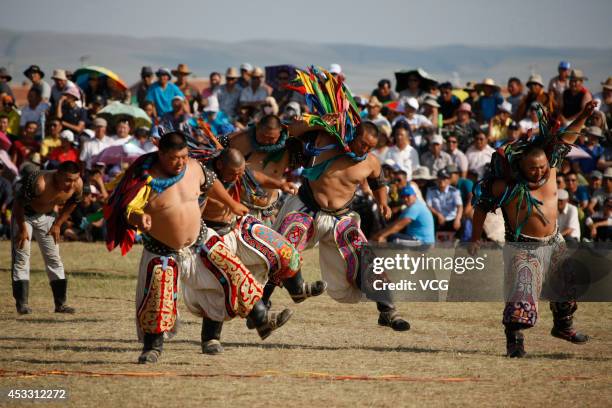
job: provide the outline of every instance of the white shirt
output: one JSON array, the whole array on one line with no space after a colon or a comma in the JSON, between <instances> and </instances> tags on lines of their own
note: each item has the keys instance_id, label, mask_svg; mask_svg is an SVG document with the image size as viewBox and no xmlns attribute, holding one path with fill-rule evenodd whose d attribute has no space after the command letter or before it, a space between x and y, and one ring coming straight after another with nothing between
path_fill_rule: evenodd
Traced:
<instances>
[{"instance_id":1,"label":"white shirt","mask_svg":"<svg viewBox=\"0 0 612 408\"><path fill-rule=\"evenodd\" d=\"M384 156L384 159L380 161L384 164L384 161L388 159L392 160L403 170L408 174L407 179L411 180L412 171L417 168L420 164L418 153L412 146L408 145L401 151L397 146L392 146L389 148Z\"/></svg>"},{"instance_id":2,"label":"white shirt","mask_svg":"<svg viewBox=\"0 0 612 408\"><path fill-rule=\"evenodd\" d=\"M79 157L79 160L85 162L87 169L90 169L92 164L91 162L94 157L98 155L101 151L108 147L112 145L113 140L109 136L105 136L101 139L95 138L89 141L84 144Z\"/></svg>"},{"instance_id":3,"label":"white shirt","mask_svg":"<svg viewBox=\"0 0 612 408\"><path fill-rule=\"evenodd\" d=\"M258 87L254 93L252 89L253 87L249 86L241 90L239 101L242 103L255 102L259 102L265 100L265 98L269 96L267 88L263 86Z\"/></svg>"},{"instance_id":4,"label":"white shirt","mask_svg":"<svg viewBox=\"0 0 612 408\"><path fill-rule=\"evenodd\" d=\"M486 166L490 163L492 155L496 151L491 146L487 145L483 150L479 150L472 146L469 147L466 153L466 157L468 161L468 167L469 171L473 171L477 174L479 179L483 177L486 170Z\"/></svg>"},{"instance_id":5,"label":"white shirt","mask_svg":"<svg viewBox=\"0 0 612 408\"><path fill-rule=\"evenodd\" d=\"M539 125L539 123L538 122L534 122L528 117L519 122L519 125L521 129L521 133L527 133L528 130L533 129L538 129Z\"/></svg>"},{"instance_id":6,"label":"white shirt","mask_svg":"<svg viewBox=\"0 0 612 408\"><path fill-rule=\"evenodd\" d=\"M41 102L32 110L28 104L21 110L20 127L23 128L29 122L37 122L39 126L37 133L38 136L42 133L41 124L41 117L49 108L49 104L45 102Z\"/></svg>"},{"instance_id":7,"label":"white shirt","mask_svg":"<svg viewBox=\"0 0 612 408\"><path fill-rule=\"evenodd\" d=\"M133 139L134 138L130 135L126 136L128 137L121 138L116 135L115 135L111 137L112 141L111 145L115 146L116 145L122 145L128 143L130 143Z\"/></svg>"},{"instance_id":8,"label":"white shirt","mask_svg":"<svg viewBox=\"0 0 612 408\"><path fill-rule=\"evenodd\" d=\"M466 155L461 150L457 149L456 149L452 152L448 152L452 159L454 164L456 165L461 172L467 172L468 168L468 161Z\"/></svg>"},{"instance_id":9,"label":"white shirt","mask_svg":"<svg viewBox=\"0 0 612 408\"><path fill-rule=\"evenodd\" d=\"M401 115L395 118L392 123L392 127L400 121L404 121L417 128L424 126L433 127L432 122L423 115L415 113L412 118L408 118L403 115Z\"/></svg>"},{"instance_id":10,"label":"white shirt","mask_svg":"<svg viewBox=\"0 0 612 408\"><path fill-rule=\"evenodd\" d=\"M138 147L148 153L158 150L157 146L151 142L152 141L147 140L143 143L132 137L130 141L128 143L132 144Z\"/></svg>"},{"instance_id":11,"label":"white shirt","mask_svg":"<svg viewBox=\"0 0 612 408\"><path fill-rule=\"evenodd\" d=\"M558 227L560 232L563 232L565 229L570 228L572 229L570 236L580 241L580 227L577 207L571 204L567 203L563 211L560 211L558 215Z\"/></svg>"}]
</instances>

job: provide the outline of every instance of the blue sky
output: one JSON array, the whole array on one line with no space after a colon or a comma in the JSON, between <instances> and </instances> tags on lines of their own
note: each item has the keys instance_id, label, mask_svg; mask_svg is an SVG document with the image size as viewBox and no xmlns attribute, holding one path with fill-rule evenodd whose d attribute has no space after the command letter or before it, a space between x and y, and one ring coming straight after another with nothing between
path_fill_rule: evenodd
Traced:
<instances>
[{"instance_id":1,"label":"blue sky","mask_svg":"<svg viewBox=\"0 0 612 408\"><path fill-rule=\"evenodd\" d=\"M453 44L485 46L515 45L557 47L612 47L612 0L463 0L364 0L257 1L161 0L136 1L128 0L2 0L0 16L0 28L24 31L53 31L57 32L114 34L141 37L172 37L234 42L258 39L280 39L324 43L346 43L388 46L424 47Z\"/></svg>"}]
</instances>

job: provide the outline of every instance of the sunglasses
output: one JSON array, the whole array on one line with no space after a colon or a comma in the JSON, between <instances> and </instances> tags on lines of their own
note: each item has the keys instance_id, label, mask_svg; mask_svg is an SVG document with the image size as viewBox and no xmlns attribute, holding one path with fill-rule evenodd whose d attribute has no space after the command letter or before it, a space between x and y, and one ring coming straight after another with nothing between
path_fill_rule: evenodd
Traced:
<instances>
[{"instance_id":1,"label":"sunglasses","mask_svg":"<svg viewBox=\"0 0 612 408\"><path fill-rule=\"evenodd\" d=\"M449 139L448 142L450 144L456 144L458 143L457 140L455 140Z\"/></svg>"},{"instance_id":2,"label":"sunglasses","mask_svg":"<svg viewBox=\"0 0 612 408\"><path fill-rule=\"evenodd\" d=\"M280 77L276 78L280 81L290 80L289 79L289 77L281 76L283 77Z\"/></svg>"}]
</instances>

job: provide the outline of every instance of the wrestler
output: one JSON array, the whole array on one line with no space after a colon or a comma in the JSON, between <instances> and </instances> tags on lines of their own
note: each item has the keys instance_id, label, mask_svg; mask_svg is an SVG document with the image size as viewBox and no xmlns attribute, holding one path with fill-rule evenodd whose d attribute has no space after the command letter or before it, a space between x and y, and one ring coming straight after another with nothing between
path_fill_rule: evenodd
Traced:
<instances>
[{"instance_id":1,"label":"wrestler","mask_svg":"<svg viewBox=\"0 0 612 408\"><path fill-rule=\"evenodd\" d=\"M533 137L527 136L505 146L493 155L488 175L476 185L474 223L470 251L473 255L478 249L487 212L492 212L500 206L505 220L507 245L504 249L505 277L507 296L503 317L507 344L507 357L520 358L526 355L522 330L534 327L538 316L538 299L545 280L558 274L565 258L565 244L557 225L558 214L556 177L558 169L569 151L585 121L591 114L596 105L592 102L587 104L575 121L565 130L550 129L540 107L540 134ZM582 344L588 341L588 336L576 331L573 326L573 315L577 308L576 302L570 299L566 301L550 301L554 324L551 335L576 344Z\"/></svg>"},{"instance_id":2,"label":"wrestler","mask_svg":"<svg viewBox=\"0 0 612 408\"><path fill-rule=\"evenodd\" d=\"M57 170L33 172L25 175L17 189L16 198L13 205L12 228L12 286L18 314L28 314L32 312L28 304L30 265L31 237L35 238L41 250L54 299L56 313L74 313L75 309L66 305L67 281L59 252L60 229L82 198L83 183L79 173L79 166L74 162L68 161L61 164ZM55 212L56 207L62 207L58 216Z\"/></svg>"},{"instance_id":3,"label":"wrestler","mask_svg":"<svg viewBox=\"0 0 612 408\"><path fill-rule=\"evenodd\" d=\"M213 172L203 167L195 160L189 158L185 134L179 131L172 131L162 135L159 144L159 151L141 156L128 169L114 190L104 210L107 226L107 246L109 250L121 245L123 255L133 246L136 228L142 232L144 247L140 264L136 297L136 316L138 336L145 343L138 363L153 363L158 361L163 349L164 335L172 336L176 330L179 279L187 284L204 280L215 280L217 285L223 285L226 300L220 304L226 314L251 318L262 340L287 321L291 313L286 311L272 320L261 300L262 286L253 277L236 256L232 255L219 237L202 222L198 199L201 194L215 196L237 215L245 215L249 210L229 196ZM213 277L212 266L217 266Z\"/></svg>"},{"instance_id":4,"label":"wrestler","mask_svg":"<svg viewBox=\"0 0 612 408\"><path fill-rule=\"evenodd\" d=\"M348 144L350 154L338 146L335 137L323 130L315 130L314 150L320 149L321 153L315 157L312 165L305 169L302 174L305 179L297 195L289 197L278 214L274 228L289 240L300 252L319 243L319 257L322 276L328 285L327 291L332 298L340 302L357 302L362 298L361 279L359 272L359 257L367 241L349 207L359 185L367 181L383 216L388 219L392 213L387 203L386 190L380 164L375 156L367 154L378 144L378 128L370 122L364 122L356 127L354 138ZM389 296L386 301L378 301L377 306L380 313L378 323L400 331L408 330L410 326L408 322L401 318ZM268 293L263 295L266 302Z\"/></svg>"},{"instance_id":5,"label":"wrestler","mask_svg":"<svg viewBox=\"0 0 612 408\"><path fill-rule=\"evenodd\" d=\"M307 297L318 296L324 292L326 285L322 280L311 284L304 282L301 273L301 261L300 254L285 238L250 214L237 219L225 203L214 197L209 197L203 207L203 217L208 227L214 229L233 253L239 257L242 262L263 286L269 280L275 284L285 286L295 303L303 302ZM244 181L246 163L241 152L232 148L227 148L211 163L216 175L231 195L237 199L239 192L245 190L240 186ZM206 315L203 320L202 333L202 348L204 353L215 354L223 351L220 340L223 321L213 321ZM247 319L248 327L253 329L251 320Z\"/></svg>"}]
</instances>

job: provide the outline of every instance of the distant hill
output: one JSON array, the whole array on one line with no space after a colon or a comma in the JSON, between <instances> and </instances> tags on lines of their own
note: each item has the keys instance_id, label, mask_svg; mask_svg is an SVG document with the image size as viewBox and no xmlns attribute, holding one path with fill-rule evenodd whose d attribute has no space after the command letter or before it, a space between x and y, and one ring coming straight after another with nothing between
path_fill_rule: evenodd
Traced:
<instances>
[{"instance_id":1,"label":"distant hill","mask_svg":"<svg viewBox=\"0 0 612 408\"><path fill-rule=\"evenodd\" d=\"M393 78L393 71L421 66L439 80L451 80L462 84L469 80L481 80L485 77L492 77L499 83L505 83L508 77L517 76L524 80L533 72L541 73L546 80L555 74L559 59L569 60L574 66L582 69L590 79L587 85L596 90L600 89L599 83L612 74L612 49L508 47L474 47L458 45L426 48L383 47L339 44L313 44L306 42L294 42L265 40L230 43L202 40L163 38L139 38L113 35L67 34L40 32L18 32L0 29L0 66L7 66L18 83L24 79L21 73L29 64L39 64L49 75L54 68L76 69L84 61L86 65L101 65L110 68L130 83L137 80L142 65L175 67L180 62L187 63L196 76L206 76L214 70L223 72L228 66L237 66L244 61L260 66L290 63L300 66L314 64L326 67L335 62L341 64L351 87L357 93L369 92L380 78Z\"/></svg>"}]
</instances>

